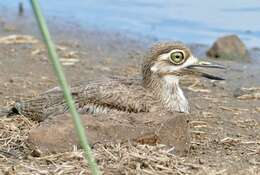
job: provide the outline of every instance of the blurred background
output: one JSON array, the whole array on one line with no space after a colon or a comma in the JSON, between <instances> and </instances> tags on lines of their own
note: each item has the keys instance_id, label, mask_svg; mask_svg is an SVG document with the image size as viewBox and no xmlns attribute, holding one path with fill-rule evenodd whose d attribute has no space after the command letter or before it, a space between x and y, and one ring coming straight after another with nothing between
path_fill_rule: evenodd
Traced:
<instances>
[{"instance_id":1,"label":"blurred background","mask_svg":"<svg viewBox=\"0 0 260 175\"><path fill-rule=\"evenodd\" d=\"M185 1L181 0L103 0L96 1L92 0L79 0L75 1L69 0L56 1L50 0L45 0L40 2L45 14L49 19L60 21L67 23L74 24L87 29L95 29L103 31L110 31L117 32L136 37L142 37L153 40L180 40L187 43L192 43L211 44L217 38L223 35L232 34L237 34L245 43L250 48L259 46L260 40L260 27L259 23L260 15L260 4L259 0L220 0L216 1L202 0ZM9 18L17 18L18 3L23 2L24 16L30 16L31 12L29 4L29 1L13 0L0 1L0 16L6 15Z\"/></svg>"}]
</instances>

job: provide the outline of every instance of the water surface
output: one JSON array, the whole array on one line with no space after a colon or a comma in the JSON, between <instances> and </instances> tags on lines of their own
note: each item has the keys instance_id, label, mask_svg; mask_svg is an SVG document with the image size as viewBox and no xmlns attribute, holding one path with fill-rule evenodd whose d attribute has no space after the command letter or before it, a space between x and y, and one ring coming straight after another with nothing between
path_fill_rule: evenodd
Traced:
<instances>
[{"instance_id":1,"label":"water surface","mask_svg":"<svg viewBox=\"0 0 260 175\"><path fill-rule=\"evenodd\" d=\"M179 40L190 43L196 43L211 44L217 37L228 34L238 34L246 44L250 47L260 46L260 26L259 22L260 16L260 0L220 0L216 1L210 0L195 0L191 1L175 0L102 0L97 1L93 0L76 0L78 1L68 0L57 1L49 0L45 0L40 2L46 16L51 17L55 17L61 20L77 23L86 28L96 28L100 30L110 30L125 33L142 37L149 37L156 40ZM0 2L0 7L17 9L18 0L6 0ZM27 1L23 1L26 9L30 9Z\"/></svg>"}]
</instances>

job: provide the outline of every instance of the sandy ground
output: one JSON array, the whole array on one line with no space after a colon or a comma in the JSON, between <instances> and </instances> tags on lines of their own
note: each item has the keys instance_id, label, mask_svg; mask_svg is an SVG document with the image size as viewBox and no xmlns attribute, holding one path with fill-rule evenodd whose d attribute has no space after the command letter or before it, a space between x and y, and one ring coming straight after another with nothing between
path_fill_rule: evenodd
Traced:
<instances>
[{"instance_id":1,"label":"sandy ground","mask_svg":"<svg viewBox=\"0 0 260 175\"><path fill-rule=\"evenodd\" d=\"M183 156L172 155L164 149L162 145L152 146L125 144L97 145L93 150L103 174L253 174L260 174L260 101L257 95L260 91L260 69L255 65L250 63L220 60L221 63L227 65L228 69L217 74L225 76L227 81L219 82L214 82L203 79L187 79L183 81L185 92L190 101L192 108L192 113L190 118L191 132L191 147L189 152ZM116 75L133 76L139 74L139 69L142 62L142 56L151 43L147 41L134 39L114 33L83 30L74 26L72 30L60 25L50 25L67 76L70 82L77 82L109 75ZM19 99L35 95L56 85L56 80L48 61L46 52L36 29L28 27L33 21L25 24L19 21L15 23L9 22L2 18L0 22L0 37L14 35L22 35L27 34L35 36L36 42L30 40L20 41L22 43L0 43L0 106L8 105ZM38 126L38 124L21 116L14 116L13 118L0 118L0 174L84 174L88 173L81 150L46 156L40 156L31 151L26 144L26 139L30 129ZM192 47L196 55L204 55L204 48L198 45ZM233 95L241 95L240 90L243 86L248 95L241 100ZM69 65L72 62L76 64Z\"/></svg>"}]
</instances>

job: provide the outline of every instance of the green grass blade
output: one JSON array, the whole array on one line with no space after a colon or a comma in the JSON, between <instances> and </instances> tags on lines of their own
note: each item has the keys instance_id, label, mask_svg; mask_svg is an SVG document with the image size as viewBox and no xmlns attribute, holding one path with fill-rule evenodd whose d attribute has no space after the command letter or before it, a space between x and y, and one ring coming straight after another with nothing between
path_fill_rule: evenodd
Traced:
<instances>
[{"instance_id":1,"label":"green grass blade","mask_svg":"<svg viewBox=\"0 0 260 175\"><path fill-rule=\"evenodd\" d=\"M72 116L75 126L82 148L84 149L85 157L87 160L91 169L93 175L98 175L101 173L100 172L94 158L86 136L84 127L82 125L80 117L77 111L67 82L60 62L54 45L52 41L43 15L42 14L38 0L31 0L31 4L38 23L40 29L45 43L48 50L49 58L53 66L53 68L58 79L60 85L63 91L64 97L69 107L70 112Z\"/></svg>"}]
</instances>

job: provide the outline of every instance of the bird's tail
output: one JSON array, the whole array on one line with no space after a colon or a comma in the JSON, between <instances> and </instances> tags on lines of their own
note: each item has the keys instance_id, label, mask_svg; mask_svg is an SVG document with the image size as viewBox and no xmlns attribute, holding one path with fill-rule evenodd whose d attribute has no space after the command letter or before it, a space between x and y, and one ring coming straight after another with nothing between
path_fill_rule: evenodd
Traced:
<instances>
[{"instance_id":1,"label":"bird's tail","mask_svg":"<svg viewBox=\"0 0 260 175\"><path fill-rule=\"evenodd\" d=\"M15 114L16 113L13 107L0 107L0 117L10 116Z\"/></svg>"}]
</instances>

